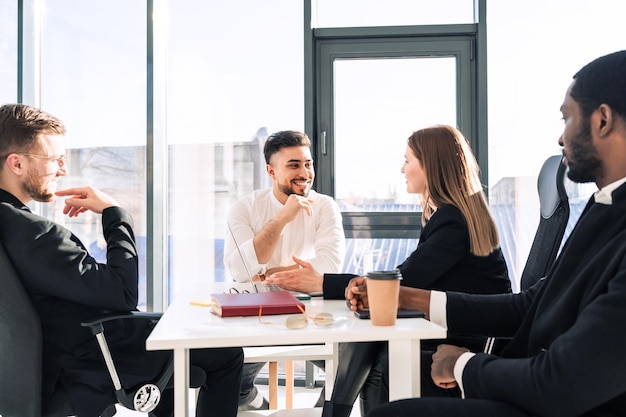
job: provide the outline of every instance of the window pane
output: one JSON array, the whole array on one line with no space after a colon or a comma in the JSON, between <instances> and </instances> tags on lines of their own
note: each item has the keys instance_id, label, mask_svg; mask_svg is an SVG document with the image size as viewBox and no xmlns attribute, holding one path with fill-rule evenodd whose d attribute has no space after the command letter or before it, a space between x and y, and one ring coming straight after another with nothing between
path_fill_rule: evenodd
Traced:
<instances>
[{"instance_id":1,"label":"window pane","mask_svg":"<svg viewBox=\"0 0 626 417\"><path fill-rule=\"evenodd\" d=\"M343 270L348 273L363 275L370 271L377 270L392 270L405 261L412 252L416 249L419 239L376 239L350 238L346 240L346 257Z\"/></svg>"},{"instance_id":2,"label":"window pane","mask_svg":"<svg viewBox=\"0 0 626 417\"><path fill-rule=\"evenodd\" d=\"M508 204L513 213L500 227L505 240L509 234L514 237L513 255L508 268L519 276L524 266L539 218L536 178L542 164L548 156L561 153L557 141L563 129L559 108L575 72L592 59L624 48L623 35L623 17L626 13L626 3L619 0L600 0L593 2L582 0L560 0L550 1L531 0L522 2L488 2L489 132L489 182L491 195L510 196ZM573 187L573 205L582 205L596 186ZM573 207L570 223L577 219L578 207Z\"/></svg>"},{"instance_id":3,"label":"window pane","mask_svg":"<svg viewBox=\"0 0 626 417\"><path fill-rule=\"evenodd\" d=\"M17 101L17 7L17 2L13 0L0 0L0 104L9 103L13 103Z\"/></svg>"},{"instance_id":4,"label":"window pane","mask_svg":"<svg viewBox=\"0 0 626 417\"><path fill-rule=\"evenodd\" d=\"M451 57L421 58L336 60L334 68L335 170L335 196L343 211L417 211L419 203L418 195L407 194L404 175L400 171L404 161L407 139L415 130L437 123L446 123L456 126L456 59Z\"/></svg>"},{"instance_id":5,"label":"window pane","mask_svg":"<svg viewBox=\"0 0 626 417\"><path fill-rule=\"evenodd\" d=\"M168 226L170 238L170 299L189 285L231 279L224 275L222 256L224 235L227 231L225 218L228 208L239 196L254 189L268 187L261 146L269 132L287 129L304 130L304 107L302 2L290 0L263 2L248 0L215 2L184 0L170 3L170 36L168 67L168 105L167 134L169 146L169 213Z\"/></svg>"},{"instance_id":6,"label":"window pane","mask_svg":"<svg viewBox=\"0 0 626 417\"><path fill-rule=\"evenodd\" d=\"M338 27L381 26L416 25L441 24L474 23L473 0L449 0L427 1L405 0L312 0L313 14L313 27L319 28Z\"/></svg>"},{"instance_id":7,"label":"window pane","mask_svg":"<svg viewBox=\"0 0 626 417\"><path fill-rule=\"evenodd\" d=\"M146 297L145 282L146 259L145 246L147 230L145 165L146 135L146 47L145 2L128 2L124 0L106 1L106 6L95 9L93 3L80 0L55 0L47 3L42 34L41 108L62 119L67 129L66 142L69 173L62 181L60 187L92 185L111 195L133 215L140 258L140 306L145 306ZM70 219L62 215L62 199L58 199L47 215L71 228L98 259L104 262L106 252L103 246L100 216L89 214Z\"/></svg>"}]
</instances>

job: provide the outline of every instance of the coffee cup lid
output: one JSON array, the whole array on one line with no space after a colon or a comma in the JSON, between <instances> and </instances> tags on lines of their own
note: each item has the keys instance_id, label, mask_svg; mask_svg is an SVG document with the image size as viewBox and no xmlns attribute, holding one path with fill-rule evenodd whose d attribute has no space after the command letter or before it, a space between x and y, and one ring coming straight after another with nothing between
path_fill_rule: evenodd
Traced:
<instances>
[{"instance_id":1,"label":"coffee cup lid","mask_svg":"<svg viewBox=\"0 0 626 417\"><path fill-rule=\"evenodd\" d=\"M402 280L402 276L398 268L393 270L385 271L371 271L366 274L367 279L368 278L380 280Z\"/></svg>"}]
</instances>

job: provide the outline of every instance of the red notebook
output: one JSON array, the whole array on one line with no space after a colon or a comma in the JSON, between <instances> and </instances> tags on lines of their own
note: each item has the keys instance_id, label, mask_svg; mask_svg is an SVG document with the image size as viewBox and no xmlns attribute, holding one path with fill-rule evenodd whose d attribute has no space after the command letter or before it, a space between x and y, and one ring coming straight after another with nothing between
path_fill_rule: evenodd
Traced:
<instances>
[{"instance_id":1,"label":"red notebook","mask_svg":"<svg viewBox=\"0 0 626 417\"><path fill-rule=\"evenodd\" d=\"M212 312L222 317L243 316L250 316L259 315L259 310L262 305L262 315L289 314L302 312L298 307L305 309L305 305L288 291L273 291L269 292L229 294L220 293L216 294L211 294L216 303L212 306Z\"/></svg>"}]
</instances>

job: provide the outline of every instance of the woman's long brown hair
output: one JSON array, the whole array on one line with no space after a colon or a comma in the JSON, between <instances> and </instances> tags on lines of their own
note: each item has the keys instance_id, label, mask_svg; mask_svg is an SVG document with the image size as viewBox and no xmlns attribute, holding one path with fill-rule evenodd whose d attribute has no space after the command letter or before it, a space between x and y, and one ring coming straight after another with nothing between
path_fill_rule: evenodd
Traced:
<instances>
[{"instance_id":1,"label":"woman's long brown hair","mask_svg":"<svg viewBox=\"0 0 626 417\"><path fill-rule=\"evenodd\" d=\"M452 126L444 125L435 125L415 132L408 138L408 145L415 155L421 162L426 174L427 191L422 195L423 217L423 224L433 215L437 207L452 205L458 208L464 216L468 225L471 253L478 256L487 256L495 249L499 247L499 238L497 228L490 211L480 181L478 164L468 142L461 132Z\"/></svg>"}]
</instances>

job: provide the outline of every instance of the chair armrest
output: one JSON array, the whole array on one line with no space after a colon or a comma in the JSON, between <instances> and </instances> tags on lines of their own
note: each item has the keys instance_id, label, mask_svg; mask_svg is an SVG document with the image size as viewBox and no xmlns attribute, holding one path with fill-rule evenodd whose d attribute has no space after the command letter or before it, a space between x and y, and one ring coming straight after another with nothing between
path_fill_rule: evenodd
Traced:
<instances>
[{"instance_id":1,"label":"chair armrest","mask_svg":"<svg viewBox=\"0 0 626 417\"><path fill-rule=\"evenodd\" d=\"M163 313L157 312L151 312L132 311L128 312L113 312L104 314L86 322L82 322L80 326L89 327L94 335L103 332L103 323L113 320L124 319L149 319L156 320L160 319Z\"/></svg>"},{"instance_id":2,"label":"chair armrest","mask_svg":"<svg viewBox=\"0 0 626 417\"><path fill-rule=\"evenodd\" d=\"M158 403L161 393L165 388L172 376L173 372L173 362L170 360L161 376L156 383L158 390L153 390L153 383L148 383L142 384L139 388L125 389L123 388L104 334L104 323L114 320L141 319L146 320L159 320L163 313L132 311L130 312L112 312L104 314L89 321L81 322L81 326L85 327L89 327L92 333L96 338L99 345L107 368L114 386L117 402L129 409L144 412L150 412Z\"/></svg>"},{"instance_id":3,"label":"chair armrest","mask_svg":"<svg viewBox=\"0 0 626 417\"><path fill-rule=\"evenodd\" d=\"M123 389L104 335L104 323L114 320L137 319L159 320L163 313L155 312L129 311L131 312L110 312L81 323L82 327L89 327L98 342L106 365L113 383L117 400L120 404L129 409L149 413L158 402L158 398L171 381L173 373L173 362L171 358L162 373L154 383L148 382L131 389ZM190 387L195 388L204 385L207 377L206 372L193 364L190 368ZM159 389L155 391L151 388L155 385Z\"/></svg>"}]
</instances>

